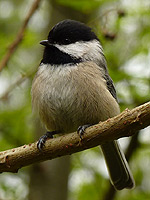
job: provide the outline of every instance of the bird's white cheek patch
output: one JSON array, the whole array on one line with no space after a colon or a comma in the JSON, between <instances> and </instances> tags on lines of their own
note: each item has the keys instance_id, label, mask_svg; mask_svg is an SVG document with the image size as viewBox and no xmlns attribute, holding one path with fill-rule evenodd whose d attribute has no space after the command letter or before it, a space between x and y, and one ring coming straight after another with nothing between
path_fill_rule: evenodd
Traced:
<instances>
[{"instance_id":1,"label":"bird's white cheek patch","mask_svg":"<svg viewBox=\"0 0 150 200\"><path fill-rule=\"evenodd\" d=\"M70 55L77 58L84 58L86 59L87 54L88 56L92 55L97 56L97 55L99 56L100 51L102 54L103 50L102 52L102 47L99 42L100 41L94 40L91 41L83 41L72 43L73 44L63 45L55 44L55 48L56 47L61 51Z\"/></svg>"}]
</instances>

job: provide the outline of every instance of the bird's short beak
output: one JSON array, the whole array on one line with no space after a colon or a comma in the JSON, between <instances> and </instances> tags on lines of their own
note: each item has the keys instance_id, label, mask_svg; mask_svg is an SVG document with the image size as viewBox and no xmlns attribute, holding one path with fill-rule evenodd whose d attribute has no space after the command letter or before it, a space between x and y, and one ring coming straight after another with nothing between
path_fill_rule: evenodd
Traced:
<instances>
[{"instance_id":1,"label":"bird's short beak","mask_svg":"<svg viewBox=\"0 0 150 200\"><path fill-rule=\"evenodd\" d=\"M50 45L48 40L42 40L40 43L41 45L48 46Z\"/></svg>"}]
</instances>

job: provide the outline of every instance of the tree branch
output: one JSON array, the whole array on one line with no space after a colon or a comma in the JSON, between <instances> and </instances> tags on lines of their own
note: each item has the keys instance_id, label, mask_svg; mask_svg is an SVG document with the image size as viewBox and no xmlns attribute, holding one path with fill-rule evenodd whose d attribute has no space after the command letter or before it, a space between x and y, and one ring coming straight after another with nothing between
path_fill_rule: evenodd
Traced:
<instances>
[{"instance_id":1,"label":"tree branch","mask_svg":"<svg viewBox=\"0 0 150 200\"><path fill-rule=\"evenodd\" d=\"M28 24L29 21L34 13L38 7L41 0L34 0L34 1L25 19L24 20L23 24L18 33L15 39L10 45L8 48L8 50L2 59L0 63L0 71L2 71L2 70L7 64L10 58L16 49L19 44L22 40L24 36L24 33Z\"/></svg>"},{"instance_id":2,"label":"tree branch","mask_svg":"<svg viewBox=\"0 0 150 200\"><path fill-rule=\"evenodd\" d=\"M8 100L10 93L18 86L22 83L28 78L34 74L37 69L32 70L31 72L31 70L25 74L21 74L20 77L19 76L15 82L10 84L10 85L6 90L0 97L0 101L3 101Z\"/></svg>"},{"instance_id":3,"label":"tree branch","mask_svg":"<svg viewBox=\"0 0 150 200\"><path fill-rule=\"evenodd\" d=\"M137 131L146 127L150 125L150 102L149 102L142 105L131 110L127 109L120 114L116 116L98 124L90 127L86 129L85 133L81 141L77 133L72 133L68 134L52 139L47 140L44 148L41 153L37 148L37 142L16 148L1 152L0 155L0 172L17 172L20 168L34 163L43 161L70 154L94 147L106 142L118 139L118 138L131 136Z\"/></svg>"}]
</instances>

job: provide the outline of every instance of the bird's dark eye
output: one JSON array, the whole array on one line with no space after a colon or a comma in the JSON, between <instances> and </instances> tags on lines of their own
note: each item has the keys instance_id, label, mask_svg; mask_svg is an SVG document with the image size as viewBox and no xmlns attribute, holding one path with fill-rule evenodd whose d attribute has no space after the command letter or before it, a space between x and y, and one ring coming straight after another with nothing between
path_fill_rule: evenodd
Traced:
<instances>
[{"instance_id":1,"label":"bird's dark eye","mask_svg":"<svg viewBox=\"0 0 150 200\"><path fill-rule=\"evenodd\" d=\"M71 40L67 38L66 38L63 40L63 44L70 44L71 42Z\"/></svg>"}]
</instances>

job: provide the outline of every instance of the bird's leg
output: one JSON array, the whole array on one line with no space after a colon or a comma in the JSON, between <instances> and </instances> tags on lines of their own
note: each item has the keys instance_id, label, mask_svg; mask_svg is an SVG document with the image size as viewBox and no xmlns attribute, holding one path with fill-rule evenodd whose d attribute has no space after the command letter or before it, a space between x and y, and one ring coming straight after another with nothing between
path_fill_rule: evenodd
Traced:
<instances>
[{"instance_id":1,"label":"bird's leg","mask_svg":"<svg viewBox=\"0 0 150 200\"><path fill-rule=\"evenodd\" d=\"M50 131L52 132L48 131L44 134L44 135L40 137L37 144L37 147L41 152L42 150L45 145L46 140L49 138L53 138L53 134L54 135L59 133L59 131Z\"/></svg>"},{"instance_id":2,"label":"bird's leg","mask_svg":"<svg viewBox=\"0 0 150 200\"><path fill-rule=\"evenodd\" d=\"M94 124L87 124L85 125L79 126L77 130L77 132L79 135L82 140L82 138L83 134L84 135L86 128L87 128L93 125Z\"/></svg>"}]
</instances>

